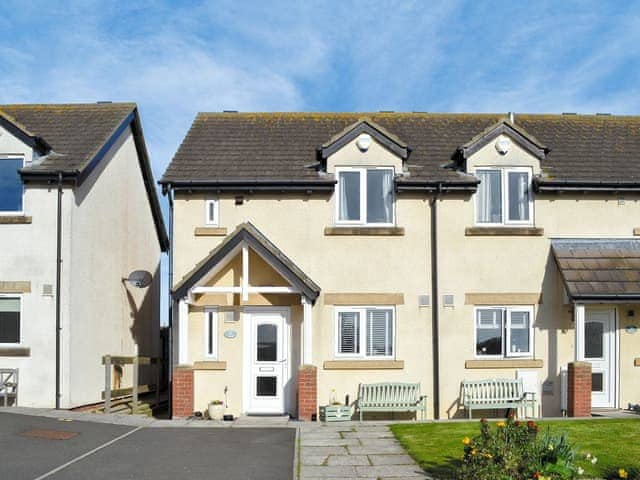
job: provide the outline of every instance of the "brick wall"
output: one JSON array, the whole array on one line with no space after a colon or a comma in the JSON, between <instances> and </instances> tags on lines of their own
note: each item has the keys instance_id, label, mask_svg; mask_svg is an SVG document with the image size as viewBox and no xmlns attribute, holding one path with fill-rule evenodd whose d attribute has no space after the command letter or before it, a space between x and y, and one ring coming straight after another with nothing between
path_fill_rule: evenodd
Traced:
<instances>
[{"instance_id":1,"label":"brick wall","mask_svg":"<svg viewBox=\"0 0 640 480\"><path fill-rule=\"evenodd\" d=\"M173 369L172 394L172 418L184 418L192 415L194 408L194 374L192 368L179 368Z\"/></svg>"},{"instance_id":2,"label":"brick wall","mask_svg":"<svg viewBox=\"0 0 640 480\"><path fill-rule=\"evenodd\" d=\"M573 362L568 364L568 417L580 417L591 416L591 401L592 377L591 364L588 362Z\"/></svg>"},{"instance_id":3,"label":"brick wall","mask_svg":"<svg viewBox=\"0 0 640 480\"><path fill-rule=\"evenodd\" d=\"M303 365L298 372L298 420L311 421L312 419L312 415L317 415L317 368L312 365Z\"/></svg>"}]
</instances>

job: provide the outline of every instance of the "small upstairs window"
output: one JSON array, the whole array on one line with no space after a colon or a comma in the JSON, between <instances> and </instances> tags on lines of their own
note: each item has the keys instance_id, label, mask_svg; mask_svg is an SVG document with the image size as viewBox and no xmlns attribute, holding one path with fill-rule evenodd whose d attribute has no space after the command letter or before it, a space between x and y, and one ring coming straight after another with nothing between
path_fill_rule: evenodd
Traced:
<instances>
[{"instance_id":1,"label":"small upstairs window","mask_svg":"<svg viewBox=\"0 0 640 480\"><path fill-rule=\"evenodd\" d=\"M337 202L336 223L340 224L363 225L394 225L394 172L392 168L369 168L343 167L336 169L338 181L337 188Z\"/></svg>"},{"instance_id":2,"label":"small upstairs window","mask_svg":"<svg viewBox=\"0 0 640 480\"><path fill-rule=\"evenodd\" d=\"M533 225L533 202L531 188L531 168L513 168L480 168L476 170L476 175L480 180L476 197L476 223L480 225L492 226L509 225Z\"/></svg>"},{"instance_id":3,"label":"small upstairs window","mask_svg":"<svg viewBox=\"0 0 640 480\"><path fill-rule=\"evenodd\" d=\"M18 170L22 168L24 163L22 157L12 157L0 156L0 214L18 214L23 212L23 184L19 174Z\"/></svg>"},{"instance_id":4,"label":"small upstairs window","mask_svg":"<svg viewBox=\"0 0 640 480\"><path fill-rule=\"evenodd\" d=\"M218 226L219 224L219 203L217 199L210 199L205 201L205 225Z\"/></svg>"}]
</instances>

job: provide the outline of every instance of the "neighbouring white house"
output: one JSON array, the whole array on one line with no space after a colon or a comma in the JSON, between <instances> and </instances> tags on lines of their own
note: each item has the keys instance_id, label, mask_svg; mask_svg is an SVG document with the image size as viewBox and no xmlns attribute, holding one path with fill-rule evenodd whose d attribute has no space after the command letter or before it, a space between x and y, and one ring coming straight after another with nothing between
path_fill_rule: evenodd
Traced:
<instances>
[{"instance_id":1,"label":"neighbouring white house","mask_svg":"<svg viewBox=\"0 0 640 480\"><path fill-rule=\"evenodd\" d=\"M100 401L105 379L102 355L138 355L157 356L159 347L160 309L160 256L168 247L168 241L155 188L136 104L102 102L95 104L0 105L0 369L18 370L18 406L71 408ZM152 281L146 288L138 288L125 280L132 271L149 271Z\"/></svg>"}]
</instances>

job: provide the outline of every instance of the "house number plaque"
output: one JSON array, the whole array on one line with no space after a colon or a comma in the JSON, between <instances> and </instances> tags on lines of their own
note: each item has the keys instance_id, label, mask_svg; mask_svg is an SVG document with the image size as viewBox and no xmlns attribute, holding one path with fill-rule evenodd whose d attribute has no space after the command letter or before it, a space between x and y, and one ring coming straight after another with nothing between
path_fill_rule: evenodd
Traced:
<instances>
[{"instance_id":1,"label":"house number plaque","mask_svg":"<svg viewBox=\"0 0 640 480\"><path fill-rule=\"evenodd\" d=\"M231 339L236 338L237 334L237 331L235 330L226 330L223 335L224 335L225 338Z\"/></svg>"}]
</instances>

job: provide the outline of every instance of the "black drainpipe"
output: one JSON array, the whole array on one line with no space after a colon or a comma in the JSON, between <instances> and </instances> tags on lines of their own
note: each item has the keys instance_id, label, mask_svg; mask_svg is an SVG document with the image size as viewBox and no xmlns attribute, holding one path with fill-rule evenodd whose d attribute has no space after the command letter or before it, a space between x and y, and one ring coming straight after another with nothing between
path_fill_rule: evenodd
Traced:
<instances>
[{"instance_id":1,"label":"black drainpipe","mask_svg":"<svg viewBox=\"0 0 640 480\"><path fill-rule=\"evenodd\" d=\"M168 410L169 418L172 418L172 395L173 387L172 383L173 375L172 369L173 369L173 303L171 292L173 281L173 191L170 183L167 190L167 196L169 204L169 236L170 242L169 246L168 271L168 354L168 378Z\"/></svg>"},{"instance_id":2,"label":"black drainpipe","mask_svg":"<svg viewBox=\"0 0 640 480\"><path fill-rule=\"evenodd\" d=\"M60 409L61 389L60 385L61 375L61 308L60 301L62 257L62 197L63 191L62 187L63 177L62 172L59 172L57 186L57 247L56 270L56 389L55 408Z\"/></svg>"},{"instance_id":3,"label":"black drainpipe","mask_svg":"<svg viewBox=\"0 0 640 480\"><path fill-rule=\"evenodd\" d=\"M439 320L439 304L438 281L438 261L437 238L437 202L442 190L442 184L438 183L437 188L437 192L430 201L431 225L431 274L432 296L432 339L433 361L433 388L434 410L434 419L439 419L440 398L439 341L439 332L438 328Z\"/></svg>"}]
</instances>

